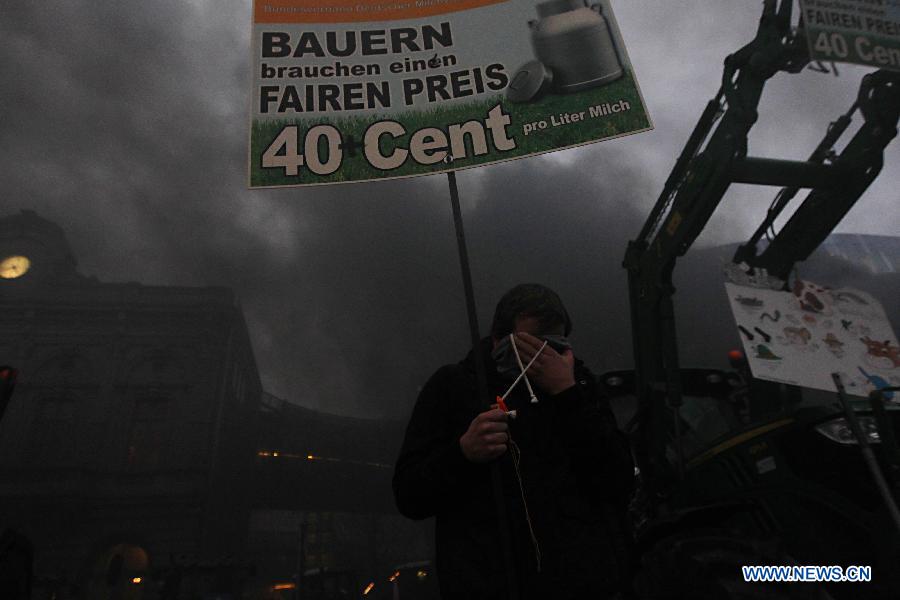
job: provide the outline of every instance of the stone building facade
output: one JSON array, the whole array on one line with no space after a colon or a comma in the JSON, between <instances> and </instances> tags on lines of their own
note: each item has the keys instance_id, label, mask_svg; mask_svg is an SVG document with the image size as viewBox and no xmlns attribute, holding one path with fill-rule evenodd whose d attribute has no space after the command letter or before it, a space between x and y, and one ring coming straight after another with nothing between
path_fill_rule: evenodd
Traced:
<instances>
[{"instance_id":1,"label":"stone building facade","mask_svg":"<svg viewBox=\"0 0 900 600\"><path fill-rule=\"evenodd\" d=\"M0 423L0 532L10 529L26 537L35 548L35 598L121 599L182 598L291 598L297 583L320 586L323 597L357 597L368 581L384 579L396 565L431 558L430 523L413 523L396 514L390 487L392 467L403 433L403 423L350 418L309 410L263 393L243 315L230 289L109 283L82 276L61 227L29 211L0 218L0 363L19 370L19 383Z\"/></svg>"},{"instance_id":2,"label":"stone building facade","mask_svg":"<svg viewBox=\"0 0 900 600\"><path fill-rule=\"evenodd\" d=\"M157 597L162 581L156 579L180 565L241 564L246 543L255 442L253 424L259 409L261 386L242 313L229 289L165 287L103 283L80 275L62 229L31 211L0 219L0 360L19 369L19 384L0 425L0 529L11 528L25 535L35 547L36 597L56 593L57 597L124 598ZM212 567L180 587L228 588L229 582L215 582L216 572Z\"/></svg>"}]
</instances>

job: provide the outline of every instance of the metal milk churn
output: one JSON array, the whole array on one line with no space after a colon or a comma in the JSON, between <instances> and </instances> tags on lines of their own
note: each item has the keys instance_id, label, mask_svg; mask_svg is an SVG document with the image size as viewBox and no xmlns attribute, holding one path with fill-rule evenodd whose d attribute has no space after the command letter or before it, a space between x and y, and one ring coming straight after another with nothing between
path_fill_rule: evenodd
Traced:
<instances>
[{"instance_id":1,"label":"metal milk churn","mask_svg":"<svg viewBox=\"0 0 900 600\"><path fill-rule=\"evenodd\" d=\"M549 0L536 5L539 20L529 22L532 34L532 43L536 58L553 71L553 84L558 92L573 92L606 84L620 77L623 71L607 22L598 4L587 6L583 0Z\"/></svg>"}]
</instances>

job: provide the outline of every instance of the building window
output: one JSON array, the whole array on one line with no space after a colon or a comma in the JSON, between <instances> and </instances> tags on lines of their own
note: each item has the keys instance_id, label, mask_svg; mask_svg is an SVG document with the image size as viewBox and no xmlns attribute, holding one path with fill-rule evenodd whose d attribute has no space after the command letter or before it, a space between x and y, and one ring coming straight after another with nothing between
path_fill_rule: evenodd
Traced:
<instances>
[{"instance_id":1,"label":"building window","mask_svg":"<svg viewBox=\"0 0 900 600\"><path fill-rule=\"evenodd\" d=\"M311 512L306 514L305 564L307 568L329 568L334 566L334 545L335 541L334 526L334 513L328 512Z\"/></svg>"},{"instance_id":2,"label":"building window","mask_svg":"<svg viewBox=\"0 0 900 600\"><path fill-rule=\"evenodd\" d=\"M59 467L73 465L75 461L78 433L75 421L75 412L77 403L72 398L44 398L38 403L33 436L33 460L37 466Z\"/></svg>"},{"instance_id":3,"label":"building window","mask_svg":"<svg viewBox=\"0 0 900 600\"><path fill-rule=\"evenodd\" d=\"M235 368L232 373L232 389L234 396L239 404L242 404L244 400L245 386L245 379L243 371L239 368Z\"/></svg>"},{"instance_id":4,"label":"building window","mask_svg":"<svg viewBox=\"0 0 900 600\"><path fill-rule=\"evenodd\" d=\"M138 398L135 402L134 410L128 443L127 458L128 468L134 470L154 470L164 467L166 460L166 450L168 446L171 430L168 418L169 404L168 399L154 398Z\"/></svg>"}]
</instances>

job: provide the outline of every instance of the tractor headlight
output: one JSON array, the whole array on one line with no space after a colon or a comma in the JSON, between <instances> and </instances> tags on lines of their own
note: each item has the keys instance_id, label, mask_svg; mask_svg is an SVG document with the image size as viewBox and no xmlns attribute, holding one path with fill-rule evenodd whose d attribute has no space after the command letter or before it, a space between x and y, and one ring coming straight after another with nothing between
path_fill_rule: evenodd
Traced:
<instances>
[{"instance_id":1,"label":"tractor headlight","mask_svg":"<svg viewBox=\"0 0 900 600\"><path fill-rule=\"evenodd\" d=\"M857 441L847 420L843 417L841 417L820 424L814 427L820 433L829 439L840 444L852 445L856 445ZM875 419L871 416L858 416L857 419L863 433L867 438L869 443L880 443L880 439Z\"/></svg>"}]
</instances>

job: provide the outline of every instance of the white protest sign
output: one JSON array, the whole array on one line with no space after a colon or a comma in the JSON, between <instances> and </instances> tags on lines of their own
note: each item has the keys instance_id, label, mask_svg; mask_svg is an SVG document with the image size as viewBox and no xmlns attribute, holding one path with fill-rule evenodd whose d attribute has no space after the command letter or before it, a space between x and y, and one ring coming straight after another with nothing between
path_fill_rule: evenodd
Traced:
<instances>
[{"instance_id":1,"label":"white protest sign","mask_svg":"<svg viewBox=\"0 0 900 600\"><path fill-rule=\"evenodd\" d=\"M875 388L900 385L900 348L884 309L870 294L854 289L831 289L798 279L792 291L762 289L729 283L725 285L731 307L751 370L756 378L836 392L831 373L839 373L849 394L865 396ZM893 394L894 401L900 401L897 394Z\"/></svg>"}]
</instances>

